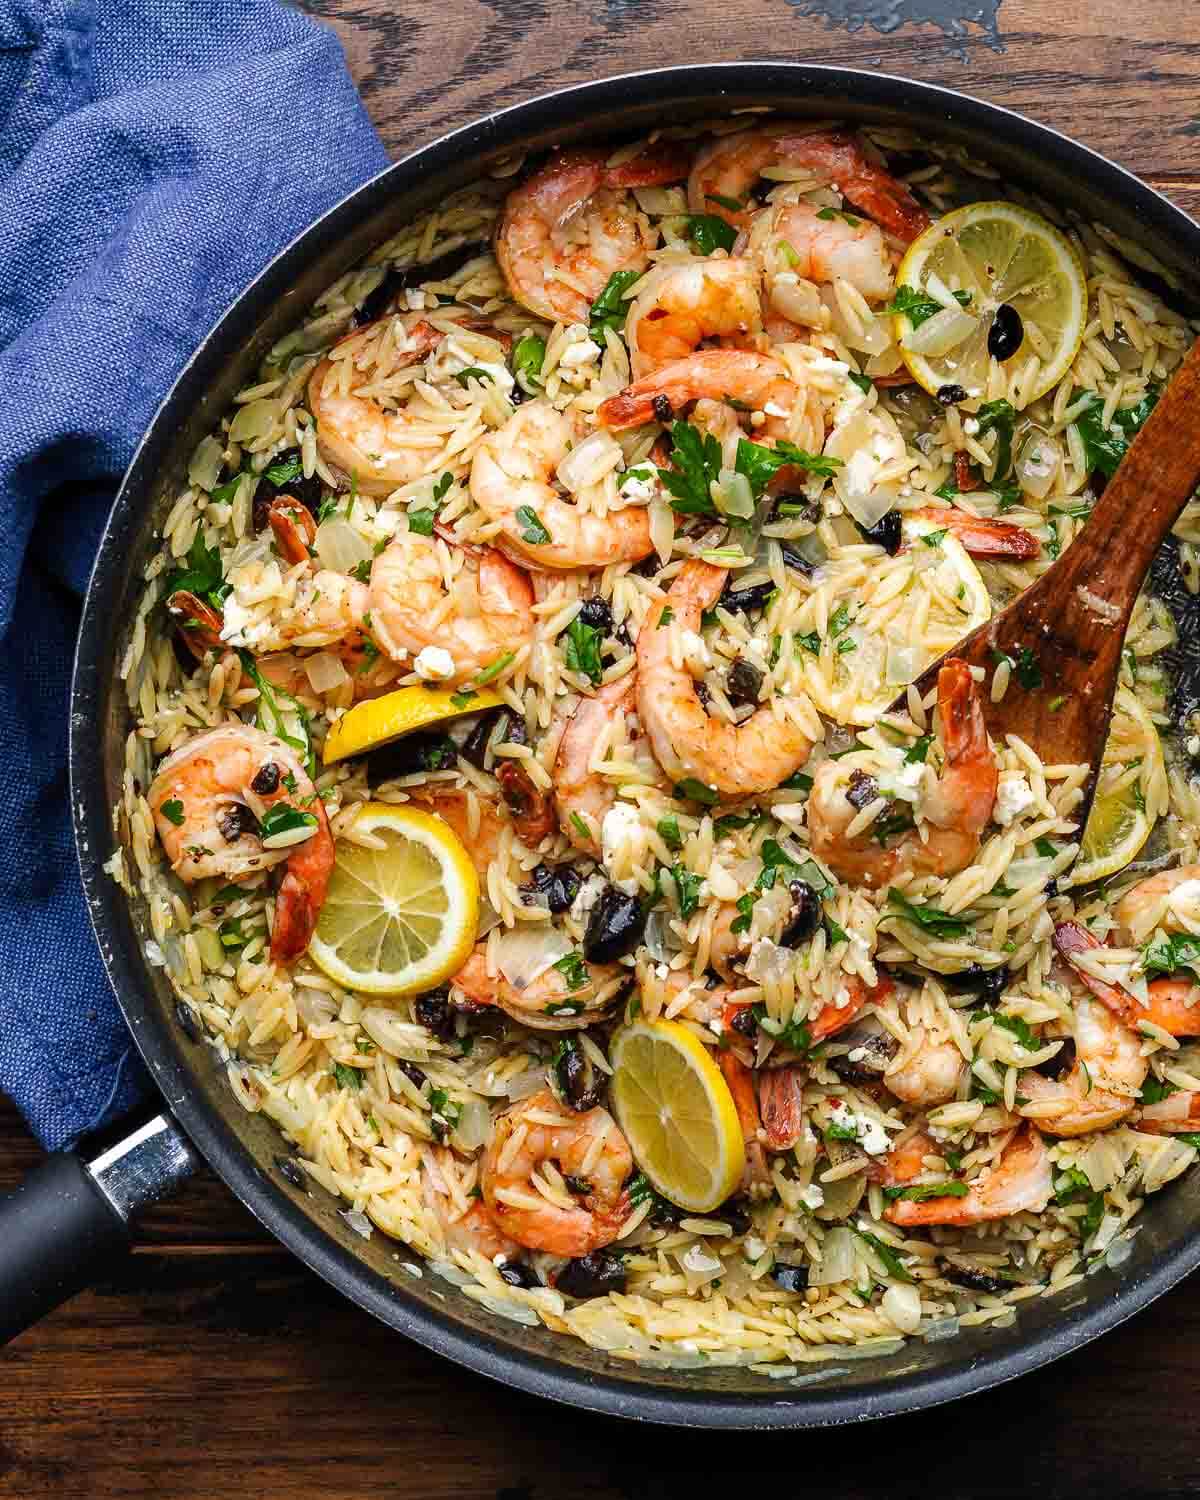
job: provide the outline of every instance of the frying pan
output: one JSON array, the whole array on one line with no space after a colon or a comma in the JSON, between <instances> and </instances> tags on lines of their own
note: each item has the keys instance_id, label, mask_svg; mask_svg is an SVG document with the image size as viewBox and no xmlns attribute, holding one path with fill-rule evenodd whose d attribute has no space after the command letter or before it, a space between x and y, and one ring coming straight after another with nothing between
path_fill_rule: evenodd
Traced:
<instances>
[{"instance_id":1,"label":"frying pan","mask_svg":"<svg viewBox=\"0 0 1200 1500\"><path fill-rule=\"evenodd\" d=\"M101 868L110 855L129 717L117 668L156 536L198 439L211 430L270 345L301 320L316 294L399 227L505 153L622 134L764 104L797 116L915 127L928 137L965 146L1017 183L1106 224L1151 252L1167 270L1168 295L1189 312L1200 303L1200 227L1132 175L1068 139L1015 114L937 87L849 69L754 62L651 70L565 89L479 120L420 149L355 192L290 245L241 296L197 350L163 402L125 477L100 546L84 609L74 675L70 746L73 811L82 877L104 963L134 1038L163 1095L163 1111L94 1160L55 1155L0 1206L0 1334L8 1338L92 1279L130 1241L132 1218L141 1207L179 1186L204 1158L267 1228L319 1275L401 1334L502 1383L577 1406L649 1421L721 1428L768 1428L836 1425L936 1405L1011 1379L1081 1346L1159 1296L1200 1262L1200 1175L1193 1173L1154 1198L1123 1266L1102 1269L1065 1293L1021 1303L1012 1327L914 1343L887 1359L842 1357L804 1370L805 1384L773 1381L747 1370L637 1367L542 1329L514 1323L465 1298L380 1233L360 1239L322 1189L292 1183L278 1168L288 1148L269 1121L240 1109L213 1049L181 1026L165 975L146 960L147 912L127 899ZM1196 641L1200 620L1183 618L1184 641ZM1186 645L1175 666L1188 669L1196 658ZM1185 681L1181 707L1195 696Z\"/></svg>"}]
</instances>

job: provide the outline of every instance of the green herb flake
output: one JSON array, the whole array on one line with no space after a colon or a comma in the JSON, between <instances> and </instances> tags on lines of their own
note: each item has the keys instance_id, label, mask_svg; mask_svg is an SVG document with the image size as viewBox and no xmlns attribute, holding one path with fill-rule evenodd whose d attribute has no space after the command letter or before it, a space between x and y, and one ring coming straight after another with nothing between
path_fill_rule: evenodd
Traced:
<instances>
[{"instance_id":1,"label":"green herb flake","mask_svg":"<svg viewBox=\"0 0 1200 1500\"><path fill-rule=\"evenodd\" d=\"M670 815L659 820L657 824L657 832L669 849L677 851L683 848L683 839L681 834L677 817Z\"/></svg>"},{"instance_id":2,"label":"green herb flake","mask_svg":"<svg viewBox=\"0 0 1200 1500\"><path fill-rule=\"evenodd\" d=\"M527 394L536 394L542 387L541 374L546 352L546 340L539 336L530 334L520 339L513 348L512 359L513 370L516 381Z\"/></svg>"},{"instance_id":3,"label":"green herb flake","mask_svg":"<svg viewBox=\"0 0 1200 1500\"><path fill-rule=\"evenodd\" d=\"M547 545L553 539L535 510L528 505L522 505L515 511L515 518L522 528L522 540L531 545Z\"/></svg>"},{"instance_id":4,"label":"green herb flake","mask_svg":"<svg viewBox=\"0 0 1200 1500\"><path fill-rule=\"evenodd\" d=\"M701 255L709 256L719 249L731 252L737 238L737 229L721 216L705 214L693 214L688 216L688 232L694 246Z\"/></svg>"},{"instance_id":5,"label":"green herb flake","mask_svg":"<svg viewBox=\"0 0 1200 1500\"><path fill-rule=\"evenodd\" d=\"M568 625L564 633L564 661L567 669L587 677L593 685L599 685L603 675L601 647L604 636L600 628L588 625L577 616Z\"/></svg>"},{"instance_id":6,"label":"green herb flake","mask_svg":"<svg viewBox=\"0 0 1200 1500\"><path fill-rule=\"evenodd\" d=\"M914 1279L904 1265L898 1253L884 1241L872 1233L859 1229L854 1229L854 1233L873 1250L893 1278L910 1284Z\"/></svg>"},{"instance_id":7,"label":"green herb flake","mask_svg":"<svg viewBox=\"0 0 1200 1500\"><path fill-rule=\"evenodd\" d=\"M622 270L613 274L590 309L589 324L590 336L603 348L605 343L605 330L610 329L619 333L624 326L629 306L623 294L644 274L637 270ZM542 367L539 360L539 374Z\"/></svg>"},{"instance_id":8,"label":"green herb flake","mask_svg":"<svg viewBox=\"0 0 1200 1500\"><path fill-rule=\"evenodd\" d=\"M1105 400L1094 392L1086 392L1086 404L1075 420L1074 424L1082 440L1089 473L1098 472L1111 479L1133 440L1157 403L1161 390L1159 385L1150 385L1143 399L1131 408L1117 408L1107 429L1102 424ZM1077 391L1072 398L1072 404L1084 396L1085 392Z\"/></svg>"},{"instance_id":9,"label":"green herb flake","mask_svg":"<svg viewBox=\"0 0 1200 1500\"><path fill-rule=\"evenodd\" d=\"M355 1067L334 1062L331 1069L339 1088L350 1088L356 1090L360 1089L364 1081L362 1073Z\"/></svg>"},{"instance_id":10,"label":"green herb flake","mask_svg":"<svg viewBox=\"0 0 1200 1500\"><path fill-rule=\"evenodd\" d=\"M1012 465L1012 444L1017 412L1007 400L1001 399L983 404L975 415L979 425L978 434L981 438L993 430L997 433L993 481L998 482L1006 478Z\"/></svg>"},{"instance_id":11,"label":"green herb flake","mask_svg":"<svg viewBox=\"0 0 1200 1500\"><path fill-rule=\"evenodd\" d=\"M925 1202L942 1198L961 1198L967 1196L969 1189L967 1184L959 1181L944 1181L940 1182L915 1184L901 1188L883 1188L884 1197L891 1200L903 1200L917 1202Z\"/></svg>"},{"instance_id":12,"label":"green herb flake","mask_svg":"<svg viewBox=\"0 0 1200 1500\"><path fill-rule=\"evenodd\" d=\"M702 433L688 422L677 420L670 427L673 469L660 469L659 478L671 496L671 508L681 514L716 515L716 508L711 497L711 487L718 479L723 462L721 446L711 433Z\"/></svg>"},{"instance_id":13,"label":"green herb flake","mask_svg":"<svg viewBox=\"0 0 1200 1500\"><path fill-rule=\"evenodd\" d=\"M703 882L703 877L692 872L677 863L671 867L670 873L678 895L681 918L687 919L699 908L700 892Z\"/></svg>"},{"instance_id":14,"label":"green herb flake","mask_svg":"<svg viewBox=\"0 0 1200 1500\"><path fill-rule=\"evenodd\" d=\"M468 388L469 382L473 379L481 382L485 381L492 382L493 378L492 373L478 366L471 366L457 372L454 377L464 389Z\"/></svg>"},{"instance_id":15,"label":"green herb flake","mask_svg":"<svg viewBox=\"0 0 1200 1500\"><path fill-rule=\"evenodd\" d=\"M184 809L182 801L178 799L170 799L160 804L159 811L170 823L177 827L182 826L184 819Z\"/></svg>"},{"instance_id":16,"label":"green herb flake","mask_svg":"<svg viewBox=\"0 0 1200 1500\"><path fill-rule=\"evenodd\" d=\"M232 586L225 582L221 565L219 549L206 547L202 534L198 530L185 558L186 566L169 574L166 580L164 598L178 591L190 592L216 609L220 609L225 599L232 590Z\"/></svg>"},{"instance_id":17,"label":"green herb flake","mask_svg":"<svg viewBox=\"0 0 1200 1500\"><path fill-rule=\"evenodd\" d=\"M706 805L715 805L719 800L719 796L716 791L698 779L692 778L686 778L675 785L674 791L676 796L686 800L691 800Z\"/></svg>"},{"instance_id":18,"label":"green herb flake","mask_svg":"<svg viewBox=\"0 0 1200 1500\"><path fill-rule=\"evenodd\" d=\"M1141 968L1146 975L1170 975L1183 971L1190 971L1200 978L1200 938L1186 933L1162 935L1158 940L1147 943L1141 950Z\"/></svg>"},{"instance_id":19,"label":"green herb flake","mask_svg":"<svg viewBox=\"0 0 1200 1500\"><path fill-rule=\"evenodd\" d=\"M573 811L570 816L570 820L578 835L589 842L594 838L591 830L583 819L579 813Z\"/></svg>"},{"instance_id":20,"label":"green herb flake","mask_svg":"<svg viewBox=\"0 0 1200 1500\"><path fill-rule=\"evenodd\" d=\"M940 547L948 532L948 528L921 533L921 540L927 547L934 548Z\"/></svg>"},{"instance_id":21,"label":"green herb flake","mask_svg":"<svg viewBox=\"0 0 1200 1500\"><path fill-rule=\"evenodd\" d=\"M939 939L951 939L965 936L969 930L969 923L959 917L950 915L931 905L910 903L904 895L893 888L888 890L887 905L890 910Z\"/></svg>"},{"instance_id":22,"label":"green herb flake","mask_svg":"<svg viewBox=\"0 0 1200 1500\"><path fill-rule=\"evenodd\" d=\"M590 982L590 975L581 953L576 951L566 954L551 966L564 976L569 991L577 991L587 987Z\"/></svg>"},{"instance_id":23,"label":"green herb flake","mask_svg":"<svg viewBox=\"0 0 1200 1500\"><path fill-rule=\"evenodd\" d=\"M932 743L932 735L926 734L915 740L905 751L903 764L909 764L926 763L929 749Z\"/></svg>"},{"instance_id":24,"label":"green herb flake","mask_svg":"<svg viewBox=\"0 0 1200 1500\"><path fill-rule=\"evenodd\" d=\"M842 460L831 456L815 455L784 440L779 440L773 448L742 438L738 443L735 465L736 471L748 479L755 500L761 496L778 470L785 466L794 466L819 477L832 477L843 464Z\"/></svg>"}]
</instances>

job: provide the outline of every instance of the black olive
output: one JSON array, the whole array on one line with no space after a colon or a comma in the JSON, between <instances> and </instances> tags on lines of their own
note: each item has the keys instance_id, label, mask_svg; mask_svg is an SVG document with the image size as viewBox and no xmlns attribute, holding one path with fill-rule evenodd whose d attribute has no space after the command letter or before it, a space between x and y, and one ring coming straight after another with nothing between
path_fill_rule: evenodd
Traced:
<instances>
[{"instance_id":1,"label":"black olive","mask_svg":"<svg viewBox=\"0 0 1200 1500\"><path fill-rule=\"evenodd\" d=\"M502 708L493 712L480 715L461 746L460 753L465 760L480 769L484 766L487 747L500 718L507 712Z\"/></svg>"},{"instance_id":2,"label":"black olive","mask_svg":"<svg viewBox=\"0 0 1200 1500\"><path fill-rule=\"evenodd\" d=\"M735 706L757 704L763 680L763 673L749 661L739 657L732 662L726 674L726 693L731 704Z\"/></svg>"},{"instance_id":3,"label":"black olive","mask_svg":"<svg viewBox=\"0 0 1200 1500\"><path fill-rule=\"evenodd\" d=\"M735 1235L743 1235L749 1232L752 1226L751 1216L744 1202L734 1199L723 1205L717 1212L715 1216L729 1225Z\"/></svg>"},{"instance_id":4,"label":"black olive","mask_svg":"<svg viewBox=\"0 0 1200 1500\"><path fill-rule=\"evenodd\" d=\"M802 493L794 492L781 492L771 497L773 519L777 517L779 506L785 503L797 509L789 512L789 517L807 520L814 524L820 520L821 514L820 506Z\"/></svg>"},{"instance_id":5,"label":"black olive","mask_svg":"<svg viewBox=\"0 0 1200 1500\"><path fill-rule=\"evenodd\" d=\"M1056 898L1059 894L1058 883L1056 879L1052 878L1045 883L1044 890L1044 894L1049 898Z\"/></svg>"},{"instance_id":6,"label":"black olive","mask_svg":"<svg viewBox=\"0 0 1200 1500\"><path fill-rule=\"evenodd\" d=\"M775 585L770 581L741 589L726 589L718 600L718 605L731 612L742 612L759 611L766 608L775 590Z\"/></svg>"},{"instance_id":7,"label":"black olive","mask_svg":"<svg viewBox=\"0 0 1200 1500\"><path fill-rule=\"evenodd\" d=\"M303 1170L294 1158L278 1154L275 1158L275 1164L282 1177L290 1184L299 1189L305 1189L308 1183Z\"/></svg>"},{"instance_id":8,"label":"black olive","mask_svg":"<svg viewBox=\"0 0 1200 1500\"><path fill-rule=\"evenodd\" d=\"M860 770L855 769L851 774L848 788L845 793L846 799L857 811L861 811L879 797L878 786L874 778Z\"/></svg>"},{"instance_id":9,"label":"black olive","mask_svg":"<svg viewBox=\"0 0 1200 1500\"><path fill-rule=\"evenodd\" d=\"M777 1263L769 1273L771 1278L782 1290L799 1293L807 1289L809 1281L809 1272L807 1267Z\"/></svg>"},{"instance_id":10,"label":"black olive","mask_svg":"<svg viewBox=\"0 0 1200 1500\"><path fill-rule=\"evenodd\" d=\"M1060 1050L1052 1057L1034 1066L1034 1071L1052 1079L1057 1079L1069 1070L1074 1064L1076 1056L1076 1045L1073 1037L1064 1039Z\"/></svg>"},{"instance_id":11,"label":"black olive","mask_svg":"<svg viewBox=\"0 0 1200 1500\"><path fill-rule=\"evenodd\" d=\"M711 694L706 684L702 681L695 681L694 688L698 700L703 708L707 708L711 700Z\"/></svg>"},{"instance_id":12,"label":"black olive","mask_svg":"<svg viewBox=\"0 0 1200 1500\"><path fill-rule=\"evenodd\" d=\"M898 511L892 510L885 513L875 525L869 528L858 526L865 540L884 549L888 555L895 555L901 546L901 517Z\"/></svg>"},{"instance_id":13,"label":"black olive","mask_svg":"<svg viewBox=\"0 0 1200 1500\"><path fill-rule=\"evenodd\" d=\"M581 877L573 867L568 865L552 866L541 864L532 873L532 880L520 888L527 895L546 895L549 912L560 915L572 906L582 883Z\"/></svg>"},{"instance_id":14,"label":"black olive","mask_svg":"<svg viewBox=\"0 0 1200 1500\"><path fill-rule=\"evenodd\" d=\"M599 1104L604 1092L604 1082L573 1035L562 1042L553 1062L554 1074L562 1100L571 1108L579 1112L590 1110Z\"/></svg>"},{"instance_id":15,"label":"black olive","mask_svg":"<svg viewBox=\"0 0 1200 1500\"><path fill-rule=\"evenodd\" d=\"M838 1041L852 1041L851 1052L857 1053L861 1051L863 1055L852 1061L848 1053L829 1058L829 1066L843 1081L861 1083L876 1082L898 1050L900 1043L888 1033L881 1030L857 1038L851 1035L843 1035Z\"/></svg>"},{"instance_id":16,"label":"black olive","mask_svg":"<svg viewBox=\"0 0 1200 1500\"><path fill-rule=\"evenodd\" d=\"M453 1010L449 1002L448 992L444 990L435 990L419 997L414 1004L414 1016L417 1022L443 1041L448 1041L455 1036L455 1019Z\"/></svg>"},{"instance_id":17,"label":"black olive","mask_svg":"<svg viewBox=\"0 0 1200 1500\"><path fill-rule=\"evenodd\" d=\"M997 1295L1012 1291L1014 1284L1012 1280L1003 1278L983 1269L960 1264L945 1258L937 1260L937 1267L943 1278L970 1290Z\"/></svg>"},{"instance_id":18,"label":"black olive","mask_svg":"<svg viewBox=\"0 0 1200 1500\"><path fill-rule=\"evenodd\" d=\"M794 547L785 542L781 544L782 561L786 567L807 577L811 576L814 570L814 565Z\"/></svg>"},{"instance_id":19,"label":"black olive","mask_svg":"<svg viewBox=\"0 0 1200 1500\"><path fill-rule=\"evenodd\" d=\"M466 262L486 248L482 243L471 242L449 251L429 262L400 269L391 267L380 283L368 296L354 315L355 326L361 326L382 317L402 291L425 283L443 281L458 272Z\"/></svg>"},{"instance_id":20,"label":"black olive","mask_svg":"<svg viewBox=\"0 0 1200 1500\"><path fill-rule=\"evenodd\" d=\"M606 635L611 633L613 624L611 606L607 600L600 596L593 596L583 600L577 617L583 624L593 628L602 630Z\"/></svg>"},{"instance_id":21,"label":"black olive","mask_svg":"<svg viewBox=\"0 0 1200 1500\"><path fill-rule=\"evenodd\" d=\"M780 937L780 946L794 948L811 937L815 931L821 916L821 904L814 889L804 880L792 880L788 886L791 903L788 918Z\"/></svg>"},{"instance_id":22,"label":"black olive","mask_svg":"<svg viewBox=\"0 0 1200 1500\"><path fill-rule=\"evenodd\" d=\"M751 1005L745 1005L737 1008L736 1012L730 1023L733 1029L747 1038L753 1039L757 1036L758 1024Z\"/></svg>"},{"instance_id":23,"label":"black olive","mask_svg":"<svg viewBox=\"0 0 1200 1500\"><path fill-rule=\"evenodd\" d=\"M217 826L224 840L228 843L234 843L245 834L258 834L260 830L258 821L248 807L243 804L235 802L227 805L217 816Z\"/></svg>"},{"instance_id":24,"label":"black olive","mask_svg":"<svg viewBox=\"0 0 1200 1500\"><path fill-rule=\"evenodd\" d=\"M371 751L366 758L367 782L372 789L386 781L420 772L452 768L456 764L458 749L452 740L444 734L427 732L408 735L392 744Z\"/></svg>"},{"instance_id":25,"label":"black olive","mask_svg":"<svg viewBox=\"0 0 1200 1500\"><path fill-rule=\"evenodd\" d=\"M611 963L631 953L642 939L647 914L637 896L625 894L612 884L606 886L590 912L583 942L583 956L589 963Z\"/></svg>"},{"instance_id":26,"label":"black olive","mask_svg":"<svg viewBox=\"0 0 1200 1500\"><path fill-rule=\"evenodd\" d=\"M418 1089L422 1088L427 1080L427 1076L422 1069L412 1062L405 1059L396 1059L396 1064L407 1079L415 1085Z\"/></svg>"},{"instance_id":27,"label":"black olive","mask_svg":"<svg viewBox=\"0 0 1200 1500\"><path fill-rule=\"evenodd\" d=\"M592 1185L589 1179L573 1175L566 1175L563 1180L569 1191L573 1194L580 1197L587 1197L592 1191Z\"/></svg>"},{"instance_id":28,"label":"black olive","mask_svg":"<svg viewBox=\"0 0 1200 1500\"><path fill-rule=\"evenodd\" d=\"M1024 335L1023 325L1020 315L1014 307L1006 303L997 308L989 331L987 343L989 354L999 360L1007 360L1017 353L1023 341Z\"/></svg>"},{"instance_id":29,"label":"black olive","mask_svg":"<svg viewBox=\"0 0 1200 1500\"><path fill-rule=\"evenodd\" d=\"M999 1000L1009 982L1010 976L1006 967L987 969L975 962L962 971L941 976L943 984L956 991L979 990L986 1001L993 1002Z\"/></svg>"},{"instance_id":30,"label":"black olive","mask_svg":"<svg viewBox=\"0 0 1200 1500\"><path fill-rule=\"evenodd\" d=\"M174 1012L177 1023L189 1041L194 1043L199 1041L201 1037L201 1032L194 1013L191 1007L181 1000L176 1000Z\"/></svg>"},{"instance_id":31,"label":"black olive","mask_svg":"<svg viewBox=\"0 0 1200 1500\"><path fill-rule=\"evenodd\" d=\"M272 795L279 787L281 775L279 766L273 762L266 762L259 770L251 781L251 789L259 795Z\"/></svg>"},{"instance_id":32,"label":"black olive","mask_svg":"<svg viewBox=\"0 0 1200 1500\"><path fill-rule=\"evenodd\" d=\"M961 385L952 383L941 386L936 393L936 399L944 406L954 405L967 400L967 392Z\"/></svg>"},{"instance_id":33,"label":"black olive","mask_svg":"<svg viewBox=\"0 0 1200 1500\"><path fill-rule=\"evenodd\" d=\"M606 1250L596 1250L582 1257L570 1260L559 1273L555 1283L556 1289L569 1296L580 1298L602 1296L611 1292L624 1292L627 1275L623 1259L619 1254Z\"/></svg>"},{"instance_id":34,"label":"black olive","mask_svg":"<svg viewBox=\"0 0 1200 1500\"><path fill-rule=\"evenodd\" d=\"M498 1272L502 1280L507 1284L514 1287L524 1289L530 1289L541 1286L542 1282L533 1268L521 1262L510 1262L498 1267Z\"/></svg>"},{"instance_id":35,"label":"black olive","mask_svg":"<svg viewBox=\"0 0 1200 1500\"><path fill-rule=\"evenodd\" d=\"M662 393L653 398L652 407L656 420L664 424L671 422L674 414L670 400Z\"/></svg>"},{"instance_id":36,"label":"black olive","mask_svg":"<svg viewBox=\"0 0 1200 1500\"><path fill-rule=\"evenodd\" d=\"M259 478L255 490L253 505L253 523L255 531L261 531L267 524L267 510L272 500L280 494L287 494L300 503L315 517L320 508L324 493L324 484L316 474L305 478L302 473L278 486L269 481L264 472ZM301 462L300 449L290 449L275 455L268 467L285 464L291 465Z\"/></svg>"}]
</instances>

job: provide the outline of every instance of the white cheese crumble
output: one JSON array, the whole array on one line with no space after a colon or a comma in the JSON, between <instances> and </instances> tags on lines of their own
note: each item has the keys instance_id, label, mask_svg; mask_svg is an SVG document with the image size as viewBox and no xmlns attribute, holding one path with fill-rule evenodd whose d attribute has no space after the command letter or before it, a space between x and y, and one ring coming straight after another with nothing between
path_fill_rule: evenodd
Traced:
<instances>
[{"instance_id":1,"label":"white cheese crumble","mask_svg":"<svg viewBox=\"0 0 1200 1500\"><path fill-rule=\"evenodd\" d=\"M702 1244L693 1244L680 1258L681 1264L687 1271L700 1275L711 1275L722 1270L721 1258L709 1254Z\"/></svg>"},{"instance_id":2,"label":"white cheese crumble","mask_svg":"<svg viewBox=\"0 0 1200 1500\"><path fill-rule=\"evenodd\" d=\"M810 1211L814 1211L824 1205L825 1196L822 1188L816 1184L812 1184L799 1195L799 1202Z\"/></svg>"},{"instance_id":3,"label":"white cheese crumble","mask_svg":"<svg viewBox=\"0 0 1200 1500\"><path fill-rule=\"evenodd\" d=\"M435 646L427 646L420 651L413 664L415 672L425 681L446 680L455 673L455 663L449 652L443 648Z\"/></svg>"},{"instance_id":4,"label":"white cheese crumble","mask_svg":"<svg viewBox=\"0 0 1200 1500\"><path fill-rule=\"evenodd\" d=\"M890 1140L885 1130L875 1121L869 1117L856 1115L845 1103L840 1103L831 1113L831 1122L842 1130L853 1130L857 1142L868 1155L880 1155L890 1150Z\"/></svg>"},{"instance_id":5,"label":"white cheese crumble","mask_svg":"<svg viewBox=\"0 0 1200 1500\"><path fill-rule=\"evenodd\" d=\"M629 803L618 800L606 813L603 820L601 830L602 861L606 869L610 871L619 852L640 827L640 819L637 809ZM639 889L636 877L630 876L623 879L613 879L612 883L626 895L635 895Z\"/></svg>"},{"instance_id":6,"label":"white cheese crumble","mask_svg":"<svg viewBox=\"0 0 1200 1500\"><path fill-rule=\"evenodd\" d=\"M979 432L980 428L978 420L975 417L969 416L963 420L962 425L964 433L969 436L976 436Z\"/></svg>"},{"instance_id":7,"label":"white cheese crumble","mask_svg":"<svg viewBox=\"0 0 1200 1500\"><path fill-rule=\"evenodd\" d=\"M683 630L680 637L682 652L685 666L694 677L702 676L712 666L712 659L708 646L699 634L690 630Z\"/></svg>"},{"instance_id":8,"label":"white cheese crumble","mask_svg":"<svg viewBox=\"0 0 1200 1500\"><path fill-rule=\"evenodd\" d=\"M561 355L559 361L559 367L576 368L598 359L601 353L600 348L592 339L588 338L568 345Z\"/></svg>"},{"instance_id":9,"label":"white cheese crumble","mask_svg":"<svg viewBox=\"0 0 1200 1500\"><path fill-rule=\"evenodd\" d=\"M658 487L657 475L658 471L657 466L647 463L640 463L625 474L619 482L619 491L622 497L631 502L647 502L654 498Z\"/></svg>"},{"instance_id":10,"label":"white cheese crumble","mask_svg":"<svg viewBox=\"0 0 1200 1500\"><path fill-rule=\"evenodd\" d=\"M1035 796L1026 778L1020 772L1003 772L999 777L997 793L992 816L994 821L1002 827L1008 826L1022 813L1034 804Z\"/></svg>"}]
</instances>

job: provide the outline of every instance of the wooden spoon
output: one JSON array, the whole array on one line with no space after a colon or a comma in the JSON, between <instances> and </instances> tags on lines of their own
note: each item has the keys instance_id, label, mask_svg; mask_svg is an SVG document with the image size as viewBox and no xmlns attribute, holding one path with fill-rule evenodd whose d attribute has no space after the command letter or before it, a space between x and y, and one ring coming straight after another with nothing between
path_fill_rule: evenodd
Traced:
<instances>
[{"instance_id":1,"label":"wooden spoon","mask_svg":"<svg viewBox=\"0 0 1200 1500\"><path fill-rule=\"evenodd\" d=\"M1096 505L1084 529L1056 563L1010 605L957 644L915 681L923 697L935 686L941 662L954 657L986 670L983 693L987 727L995 742L1012 732L1031 746L1046 764L1089 764L1092 770L1077 817L1081 828L1090 806L1108 732L1126 628L1137 596L1155 553L1200 483L1200 339L1176 371ZM991 679L1002 656L1015 663L1009 685L1000 703L991 702ZM893 713L907 713L903 695L893 706Z\"/></svg>"}]
</instances>

